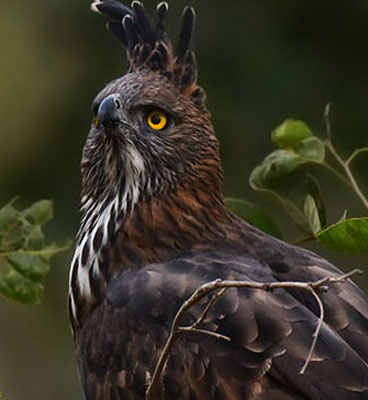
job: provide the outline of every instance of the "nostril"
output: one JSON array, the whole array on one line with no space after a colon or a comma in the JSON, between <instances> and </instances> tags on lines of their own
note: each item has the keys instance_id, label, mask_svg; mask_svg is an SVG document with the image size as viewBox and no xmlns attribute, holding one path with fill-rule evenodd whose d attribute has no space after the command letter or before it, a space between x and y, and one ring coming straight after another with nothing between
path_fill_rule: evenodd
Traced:
<instances>
[{"instance_id":1,"label":"nostril","mask_svg":"<svg viewBox=\"0 0 368 400\"><path fill-rule=\"evenodd\" d=\"M119 110L121 107L121 103L119 99L117 98L115 98L114 101L116 109Z\"/></svg>"}]
</instances>

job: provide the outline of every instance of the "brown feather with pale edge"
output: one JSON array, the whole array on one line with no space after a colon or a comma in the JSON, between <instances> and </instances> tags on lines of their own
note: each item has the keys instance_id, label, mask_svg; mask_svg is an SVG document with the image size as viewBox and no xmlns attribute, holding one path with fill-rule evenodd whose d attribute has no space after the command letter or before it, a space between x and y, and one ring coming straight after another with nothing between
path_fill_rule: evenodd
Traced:
<instances>
[{"instance_id":1,"label":"brown feather with pale edge","mask_svg":"<svg viewBox=\"0 0 368 400\"><path fill-rule=\"evenodd\" d=\"M197 84L196 60L192 48L195 14L191 8L185 8L176 53L164 30L164 19L168 9L166 3L159 3L155 25L148 17L141 3L134 1L131 8L112 0L94 2L93 9L109 18L108 26L125 47L128 57L128 74L106 86L95 99L95 117L82 155L82 219L70 273L69 307L83 389L87 400L117 400L144 399L148 381L167 338L173 318L180 306L200 285L217 278L261 282L288 281L315 281L326 276L337 277L343 273L326 260L306 250L284 243L261 232L235 217L225 208L221 191L222 175L218 143L205 102L204 92ZM325 308L325 319L310 363L304 375L298 374L307 356L319 315L318 305L309 293L295 290L276 290L270 293L248 289L229 289L210 312L200 327L231 337L230 343L195 333L182 335L171 351L163 379L163 399L194 400L368 400L368 299L353 282L348 281L320 294ZM162 131L154 131L147 124L147 115L157 110L165 115L168 122ZM192 324L203 311L208 299L203 299L185 315L183 325Z\"/></svg>"}]
</instances>

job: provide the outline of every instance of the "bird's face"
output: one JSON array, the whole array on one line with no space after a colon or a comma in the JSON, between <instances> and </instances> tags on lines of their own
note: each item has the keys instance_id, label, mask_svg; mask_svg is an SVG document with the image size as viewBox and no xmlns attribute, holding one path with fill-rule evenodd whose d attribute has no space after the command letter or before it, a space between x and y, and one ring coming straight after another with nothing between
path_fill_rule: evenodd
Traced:
<instances>
[{"instance_id":1,"label":"bird's face","mask_svg":"<svg viewBox=\"0 0 368 400\"><path fill-rule=\"evenodd\" d=\"M211 185L220 185L221 177L221 170L217 140L214 134L209 112L203 107L196 105L192 98L182 93L163 76L157 73L141 71L130 73L106 86L97 96L93 105L93 121L83 153L82 166L83 196L91 197L95 200L113 195L126 195L132 203L148 196L174 191L178 186L193 185L200 181L205 185L204 190L209 190Z\"/></svg>"}]
</instances>

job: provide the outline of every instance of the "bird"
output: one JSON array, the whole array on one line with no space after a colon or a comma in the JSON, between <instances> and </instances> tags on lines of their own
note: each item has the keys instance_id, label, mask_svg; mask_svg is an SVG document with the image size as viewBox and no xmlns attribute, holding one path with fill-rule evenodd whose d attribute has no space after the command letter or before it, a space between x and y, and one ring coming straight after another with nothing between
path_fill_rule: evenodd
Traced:
<instances>
[{"instance_id":1,"label":"bird","mask_svg":"<svg viewBox=\"0 0 368 400\"><path fill-rule=\"evenodd\" d=\"M128 66L125 74L105 86L93 101L91 126L83 150L81 162L81 220L70 269L68 305L81 384L86 400L143 400L168 337L173 321L183 303L203 284L218 280L267 283L292 281L313 282L326 278L338 279L344 275L336 266L313 252L272 237L235 216L226 208L222 191L223 177L218 141L206 102L205 90L198 85L198 70L193 45L196 14L192 7L184 7L176 45L168 36L165 25L169 5L165 2L158 3L155 18L151 17L141 2L135 1L129 7L116 0L97 0L92 5L92 10L106 17L108 29L115 35L126 51ZM368 298L354 282L349 279L318 293L324 308L324 320L320 319L320 307L310 292L288 287L267 291L250 288L230 288L209 307L210 293L187 310L180 324L190 326L197 321L200 329L183 333L171 348L154 398L188 400L368 400ZM316 328L320 322L320 331L308 365L303 374L299 372L306 360ZM215 332L219 337L198 331Z\"/></svg>"}]
</instances>

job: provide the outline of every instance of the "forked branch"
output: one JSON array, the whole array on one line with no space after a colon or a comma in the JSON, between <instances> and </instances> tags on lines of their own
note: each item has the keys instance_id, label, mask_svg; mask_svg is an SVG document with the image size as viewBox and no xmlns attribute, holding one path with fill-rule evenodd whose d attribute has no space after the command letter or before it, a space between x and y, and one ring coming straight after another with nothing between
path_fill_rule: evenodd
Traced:
<instances>
[{"instance_id":1,"label":"forked branch","mask_svg":"<svg viewBox=\"0 0 368 400\"><path fill-rule=\"evenodd\" d=\"M357 149L345 160L340 156L335 147L332 141L331 127L330 118L330 104L327 104L326 106L324 115L326 127L326 136L325 145L337 162L340 165L346 176L349 184L352 188L366 209L368 209L368 200L362 191L355 178L350 167L353 160L360 154L368 152L368 147ZM338 172L330 167L335 173ZM325 165L328 166L328 164Z\"/></svg>"},{"instance_id":2,"label":"forked branch","mask_svg":"<svg viewBox=\"0 0 368 400\"><path fill-rule=\"evenodd\" d=\"M162 394L162 379L168 358L171 350L182 333L192 332L211 336L221 340L231 341L231 338L218 333L197 328L204 320L218 299L230 288L246 288L266 291L269 292L279 288L286 289L294 289L305 290L311 293L318 303L319 309L319 318L317 326L313 336L311 346L307 357L303 366L300 371L300 374L304 374L309 364L313 354L324 319L324 307L318 291L327 291L330 284L342 283L354 275L363 272L357 268L347 273L336 278L330 277L326 277L314 282L296 282L292 281L264 283L242 281L224 280L218 279L200 286L182 305L176 314L172 323L168 338L157 363L146 393L146 399L149 400L160 398ZM182 318L189 309L212 292L215 292L200 316L191 326L182 327L180 324Z\"/></svg>"}]
</instances>

